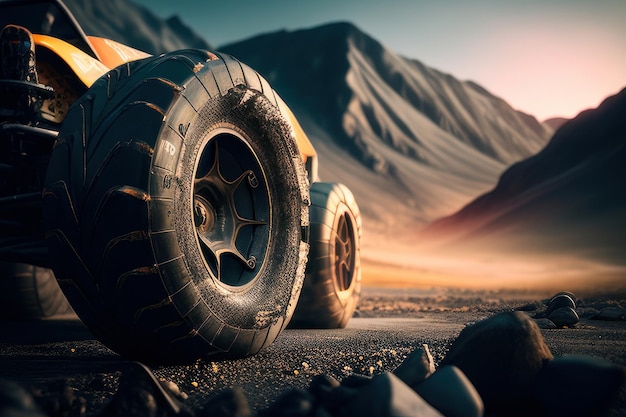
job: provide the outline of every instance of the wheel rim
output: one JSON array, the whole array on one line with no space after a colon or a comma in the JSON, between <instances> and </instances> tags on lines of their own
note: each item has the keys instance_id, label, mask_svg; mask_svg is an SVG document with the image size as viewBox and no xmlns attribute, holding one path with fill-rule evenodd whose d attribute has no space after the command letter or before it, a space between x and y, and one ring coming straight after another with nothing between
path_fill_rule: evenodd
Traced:
<instances>
[{"instance_id":1,"label":"wheel rim","mask_svg":"<svg viewBox=\"0 0 626 417\"><path fill-rule=\"evenodd\" d=\"M224 285L230 287L241 287L253 281L265 260L270 240L270 216L271 210L267 178L255 153L241 134L231 129L220 129L206 141L199 158L194 176L192 214L197 240L207 267L213 277Z\"/></svg>"},{"instance_id":2,"label":"wheel rim","mask_svg":"<svg viewBox=\"0 0 626 417\"><path fill-rule=\"evenodd\" d=\"M338 218L337 232L335 238L335 270L336 284L339 291L344 291L350 288L354 273L356 257L355 250L355 239L353 223L348 215L345 213Z\"/></svg>"}]
</instances>

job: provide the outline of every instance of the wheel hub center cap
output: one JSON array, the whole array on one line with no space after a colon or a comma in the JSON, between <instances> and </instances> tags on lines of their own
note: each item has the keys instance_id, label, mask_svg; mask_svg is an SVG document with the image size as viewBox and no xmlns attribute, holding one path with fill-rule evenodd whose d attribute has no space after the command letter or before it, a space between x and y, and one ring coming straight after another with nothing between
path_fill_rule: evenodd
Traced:
<instances>
[{"instance_id":1,"label":"wheel hub center cap","mask_svg":"<svg viewBox=\"0 0 626 417\"><path fill-rule=\"evenodd\" d=\"M211 205L203 198L199 196L196 196L194 204L194 217L195 227L200 231L204 233L210 232L215 225L216 220L216 216L214 211Z\"/></svg>"}]
</instances>

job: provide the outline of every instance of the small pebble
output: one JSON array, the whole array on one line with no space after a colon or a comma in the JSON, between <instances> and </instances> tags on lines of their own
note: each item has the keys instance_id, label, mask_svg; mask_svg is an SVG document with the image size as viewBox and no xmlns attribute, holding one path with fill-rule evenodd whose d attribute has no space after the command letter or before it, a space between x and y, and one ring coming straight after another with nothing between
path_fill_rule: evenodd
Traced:
<instances>
[{"instance_id":1,"label":"small pebble","mask_svg":"<svg viewBox=\"0 0 626 417\"><path fill-rule=\"evenodd\" d=\"M572 307L567 306L561 307L554 310L548 315L548 319L549 319L558 327L570 327L578 323L580 319L576 311Z\"/></svg>"}]
</instances>

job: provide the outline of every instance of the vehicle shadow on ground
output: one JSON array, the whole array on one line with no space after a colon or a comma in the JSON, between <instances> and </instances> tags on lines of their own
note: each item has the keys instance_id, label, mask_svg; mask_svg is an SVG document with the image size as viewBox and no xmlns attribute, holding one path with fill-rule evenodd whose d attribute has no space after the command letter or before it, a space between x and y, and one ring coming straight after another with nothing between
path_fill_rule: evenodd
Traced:
<instances>
[{"instance_id":1,"label":"vehicle shadow on ground","mask_svg":"<svg viewBox=\"0 0 626 417\"><path fill-rule=\"evenodd\" d=\"M0 343L19 344L36 344L79 341L95 340L94 336L75 315L69 314L55 317L36 320L0 320Z\"/></svg>"}]
</instances>

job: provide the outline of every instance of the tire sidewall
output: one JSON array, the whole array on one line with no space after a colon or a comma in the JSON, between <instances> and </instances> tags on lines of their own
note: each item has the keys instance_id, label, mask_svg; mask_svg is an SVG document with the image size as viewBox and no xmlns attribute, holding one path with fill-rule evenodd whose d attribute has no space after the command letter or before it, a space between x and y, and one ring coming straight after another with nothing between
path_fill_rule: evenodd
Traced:
<instances>
[{"instance_id":1,"label":"tire sidewall","mask_svg":"<svg viewBox=\"0 0 626 417\"><path fill-rule=\"evenodd\" d=\"M200 298L217 318L229 326L244 329L257 329L267 327L285 327L293 312L302 286L304 266L302 251L306 249L300 235L304 204L298 179L288 174L289 183L280 180L281 175L302 170L301 161L290 134L290 128L276 107L272 106L264 95L243 87L236 87L225 95L211 98L197 112L187 98L181 97L173 104L165 118L169 120L155 147L155 155L152 169L151 190L161 189L158 197L172 199L172 207L168 211L177 244L163 254L156 250L158 264L184 255L186 271L179 271L189 276ZM267 177L271 212L269 244L255 278L246 285L234 287L218 282L205 264L195 232L193 217L193 182L199 155L219 130L232 129L261 161L260 165ZM194 323L196 327L203 323Z\"/></svg>"},{"instance_id":2,"label":"tire sidewall","mask_svg":"<svg viewBox=\"0 0 626 417\"><path fill-rule=\"evenodd\" d=\"M360 211L352 193L345 185L338 183L317 182L312 184L311 195L312 200L310 225L311 247L310 256L300 302L294 315L293 326L301 328L344 328L356 309L360 298L361 285L360 242L362 230ZM336 250L338 226L343 216L351 225L351 235L354 260L350 283L345 289L338 283Z\"/></svg>"}]
</instances>

